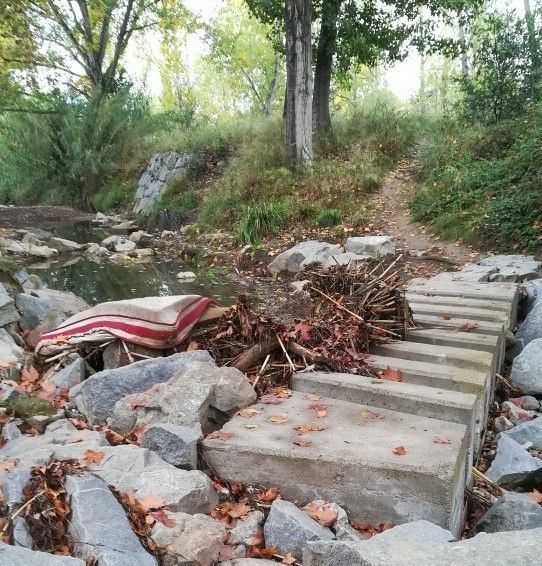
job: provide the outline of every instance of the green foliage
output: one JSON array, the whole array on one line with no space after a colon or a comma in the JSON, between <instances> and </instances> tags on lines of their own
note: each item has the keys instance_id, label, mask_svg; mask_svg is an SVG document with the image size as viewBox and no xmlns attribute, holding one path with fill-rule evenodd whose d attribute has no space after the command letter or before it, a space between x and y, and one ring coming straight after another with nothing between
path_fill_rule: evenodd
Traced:
<instances>
[{"instance_id":1,"label":"green foliage","mask_svg":"<svg viewBox=\"0 0 542 566\"><path fill-rule=\"evenodd\" d=\"M443 124L432 142L420 150L419 155L423 185L411 204L413 216L417 220L431 224L436 231L449 238L460 238L470 242L480 242L495 251L508 251L512 249L539 250L542 242L542 195L540 188L542 181L542 154L539 149L542 144L542 109L539 105L525 116L496 126L483 127L479 126L467 127L463 124L451 123Z\"/></svg>"},{"instance_id":2,"label":"green foliage","mask_svg":"<svg viewBox=\"0 0 542 566\"><path fill-rule=\"evenodd\" d=\"M88 208L94 205L100 207L127 202L120 187L114 187L113 178L118 177L139 152L144 136L154 129L146 100L141 97L121 93L113 97L104 98L98 95L88 101L65 101L56 114L22 114L4 115L0 120L0 149L2 156L0 163L0 195L4 201L17 204L26 203L68 203Z\"/></svg>"},{"instance_id":3,"label":"green foliage","mask_svg":"<svg viewBox=\"0 0 542 566\"><path fill-rule=\"evenodd\" d=\"M314 219L314 223L319 227L333 227L338 225L342 223L343 219L343 215L341 211L336 209L331 209L325 208L319 211Z\"/></svg>"},{"instance_id":4,"label":"green foliage","mask_svg":"<svg viewBox=\"0 0 542 566\"><path fill-rule=\"evenodd\" d=\"M268 236L277 234L281 228L286 226L290 218L290 211L288 206L283 202L271 202L251 206L247 206L243 208L237 227L237 234L239 241L245 244L258 244L264 236Z\"/></svg>"},{"instance_id":5,"label":"green foliage","mask_svg":"<svg viewBox=\"0 0 542 566\"><path fill-rule=\"evenodd\" d=\"M464 95L464 112L467 118L487 122L496 122L521 115L528 104L540 99L540 87L542 52L542 29L540 25L541 11L532 16L534 25L531 29L528 18L518 16L513 12L503 14L496 12L486 14L478 20L472 30L473 40L471 48L471 73L461 79L461 85Z\"/></svg>"}]
</instances>

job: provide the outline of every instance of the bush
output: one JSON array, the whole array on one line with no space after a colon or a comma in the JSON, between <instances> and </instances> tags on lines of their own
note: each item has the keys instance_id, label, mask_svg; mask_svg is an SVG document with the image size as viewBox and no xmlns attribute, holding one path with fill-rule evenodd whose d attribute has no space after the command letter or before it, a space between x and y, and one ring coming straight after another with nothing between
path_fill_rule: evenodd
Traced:
<instances>
[{"instance_id":1,"label":"bush","mask_svg":"<svg viewBox=\"0 0 542 566\"><path fill-rule=\"evenodd\" d=\"M0 164L0 195L4 201L17 204L30 203L76 204L81 207L92 208L94 197L105 187L110 186L96 201L99 206L107 205L109 200L116 204L124 201L120 187L114 187L113 179L120 177L122 172L139 153L142 140L153 128L146 99L123 92L113 97L104 98L97 95L89 100L62 100L55 114L23 114L3 116L0 120L0 150L2 157Z\"/></svg>"},{"instance_id":2,"label":"bush","mask_svg":"<svg viewBox=\"0 0 542 566\"><path fill-rule=\"evenodd\" d=\"M270 203L263 203L259 205L247 206L243 210L238 224L237 235L241 243L248 244L257 244L261 241L262 237L277 234L280 229L286 226L290 218L290 212L288 206L282 202L274 202Z\"/></svg>"},{"instance_id":3,"label":"bush","mask_svg":"<svg viewBox=\"0 0 542 566\"><path fill-rule=\"evenodd\" d=\"M506 123L507 135L503 136L503 124L496 126L466 126L462 124L445 124L431 143L426 143L418 157L423 184L410 204L414 219L432 224L435 230L446 237L481 243L496 251L508 251L512 249L539 250L542 242L542 194L540 190L542 183L542 107L535 107L524 117Z\"/></svg>"}]
</instances>

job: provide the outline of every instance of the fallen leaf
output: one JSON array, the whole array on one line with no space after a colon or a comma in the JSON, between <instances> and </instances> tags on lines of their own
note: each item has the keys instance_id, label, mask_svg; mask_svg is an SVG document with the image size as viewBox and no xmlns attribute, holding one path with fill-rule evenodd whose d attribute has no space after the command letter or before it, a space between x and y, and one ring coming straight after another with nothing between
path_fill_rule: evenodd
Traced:
<instances>
[{"instance_id":1,"label":"fallen leaf","mask_svg":"<svg viewBox=\"0 0 542 566\"><path fill-rule=\"evenodd\" d=\"M274 557L277 552L276 546L270 547L265 547L263 548L255 546L256 547L251 547L247 549L247 556L251 558L265 558L269 559Z\"/></svg>"},{"instance_id":2,"label":"fallen leaf","mask_svg":"<svg viewBox=\"0 0 542 566\"><path fill-rule=\"evenodd\" d=\"M361 410L360 416L365 419L369 420L373 420L379 418L381 418L378 413L366 410L362 411Z\"/></svg>"},{"instance_id":3,"label":"fallen leaf","mask_svg":"<svg viewBox=\"0 0 542 566\"><path fill-rule=\"evenodd\" d=\"M16 460L7 460L5 461L0 463L0 470L5 471L9 471L13 469L17 465L18 461Z\"/></svg>"},{"instance_id":4,"label":"fallen leaf","mask_svg":"<svg viewBox=\"0 0 542 566\"><path fill-rule=\"evenodd\" d=\"M451 442L448 438L444 437L437 437L434 439L434 443L439 444L451 444Z\"/></svg>"},{"instance_id":5,"label":"fallen leaf","mask_svg":"<svg viewBox=\"0 0 542 566\"><path fill-rule=\"evenodd\" d=\"M296 563L296 558L290 553L288 553L283 557L282 562L283 564L292 565Z\"/></svg>"},{"instance_id":6,"label":"fallen leaf","mask_svg":"<svg viewBox=\"0 0 542 566\"><path fill-rule=\"evenodd\" d=\"M276 396L272 394L265 394L260 397L260 403L264 404L268 404L277 405L282 403L283 399L279 398Z\"/></svg>"},{"instance_id":7,"label":"fallen leaf","mask_svg":"<svg viewBox=\"0 0 542 566\"><path fill-rule=\"evenodd\" d=\"M307 424L296 427L295 429L298 433L303 434L309 432L318 431L322 431L326 428L322 426L315 423L307 423Z\"/></svg>"},{"instance_id":8,"label":"fallen leaf","mask_svg":"<svg viewBox=\"0 0 542 566\"><path fill-rule=\"evenodd\" d=\"M86 449L84 459L87 465L88 463L89 465L94 463L99 464L102 460L103 459L105 454L103 452L95 451L94 451L90 449Z\"/></svg>"},{"instance_id":9,"label":"fallen leaf","mask_svg":"<svg viewBox=\"0 0 542 566\"><path fill-rule=\"evenodd\" d=\"M311 445L312 445L312 441L303 439L298 439L300 440L295 440L293 443L298 446L303 447L307 447Z\"/></svg>"},{"instance_id":10,"label":"fallen leaf","mask_svg":"<svg viewBox=\"0 0 542 566\"><path fill-rule=\"evenodd\" d=\"M161 510L151 512L150 514L156 521L161 523L165 526L169 528L173 528L176 524L175 520L171 517L167 515L165 509L159 509Z\"/></svg>"},{"instance_id":11,"label":"fallen leaf","mask_svg":"<svg viewBox=\"0 0 542 566\"><path fill-rule=\"evenodd\" d=\"M234 519L243 517L249 514L253 509L247 504L247 500L243 498L240 502L232 504L230 509L227 514Z\"/></svg>"},{"instance_id":12,"label":"fallen leaf","mask_svg":"<svg viewBox=\"0 0 542 566\"><path fill-rule=\"evenodd\" d=\"M468 332L479 327L478 323L474 322L468 322L457 328L457 331L462 332Z\"/></svg>"},{"instance_id":13,"label":"fallen leaf","mask_svg":"<svg viewBox=\"0 0 542 566\"><path fill-rule=\"evenodd\" d=\"M75 418L70 418L69 420L78 430L88 429L88 423L85 421L81 419Z\"/></svg>"},{"instance_id":14,"label":"fallen leaf","mask_svg":"<svg viewBox=\"0 0 542 566\"><path fill-rule=\"evenodd\" d=\"M316 414L318 418L323 418L327 416L327 406L324 404L314 404L309 406L309 408L313 410Z\"/></svg>"},{"instance_id":15,"label":"fallen leaf","mask_svg":"<svg viewBox=\"0 0 542 566\"><path fill-rule=\"evenodd\" d=\"M294 329L299 335L299 340L301 343L309 341L311 338L310 333L313 327L304 321L301 321L295 325Z\"/></svg>"},{"instance_id":16,"label":"fallen leaf","mask_svg":"<svg viewBox=\"0 0 542 566\"><path fill-rule=\"evenodd\" d=\"M288 422L286 418L280 415L273 415L269 417L268 416L267 421L276 424L284 424Z\"/></svg>"},{"instance_id":17,"label":"fallen leaf","mask_svg":"<svg viewBox=\"0 0 542 566\"><path fill-rule=\"evenodd\" d=\"M381 379L390 381L401 382L402 380L402 374L400 370L396 368L392 368L388 366L386 369L378 372L378 375Z\"/></svg>"},{"instance_id":18,"label":"fallen leaf","mask_svg":"<svg viewBox=\"0 0 542 566\"><path fill-rule=\"evenodd\" d=\"M311 401L318 401L323 399L324 398L320 395L312 394L308 394L305 398Z\"/></svg>"},{"instance_id":19,"label":"fallen leaf","mask_svg":"<svg viewBox=\"0 0 542 566\"><path fill-rule=\"evenodd\" d=\"M289 389L283 388L276 388L272 390L272 393L278 397L284 399L290 398L293 392Z\"/></svg>"},{"instance_id":20,"label":"fallen leaf","mask_svg":"<svg viewBox=\"0 0 542 566\"><path fill-rule=\"evenodd\" d=\"M30 366L26 368L23 368L21 375L21 382L34 382L38 380L39 378L39 373L34 366Z\"/></svg>"},{"instance_id":21,"label":"fallen leaf","mask_svg":"<svg viewBox=\"0 0 542 566\"><path fill-rule=\"evenodd\" d=\"M313 503L309 503L304 509L312 518L325 527L329 527L335 524L338 516L338 512L330 507L320 507Z\"/></svg>"},{"instance_id":22,"label":"fallen leaf","mask_svg":"<svg viewBox=\"0 0 542 566\"><path fill-rule=\"evenodd\" d=\"M259 494L256 497L260 502L269 503L276 500L278 497L279 499L280 494L277 488L271 488L266 491Z\"/></svg>"},{"instance_id":23,"label":"fallen leaf","mask_svg":"<svg viewBox=\"0 0 542 566\"><path fill-rule=\"evenodd\" d=\"M542 504L542 493L535 488L534 487L532 491L527 493L528 496L536 502L540 504Z\"/></svg>"},{"instance_id":24,"label":"fallen leaf","mask_svg":"<svg viewBox=\"0 0 542 566\"><path fill-rule=\"evenodd\" d=\"M396 446L398 447L393 448L393 453L397 455L401 456L406 454L406 450L402 445Z\"/></svg>"},{"instance_id":25,"label":"fallen leaf","mask_svg":"<svg viewBox=\"0 0 542 566\"><path fill-rule=\"evenodd\" d=\"M251 418L261 413L257 410L252 408L248 408L238 411L236 414L239 416L246 418Z\"/></svg>"},{"instance_id":26,"label":"fallen leaf","mask_svg":"<svg viewBox=\"0 0 542 566\"><path fill-rule=\"evenodd\" d=\"M215 431L207 435L206 439L227 440L231 439L234 436L232 432L219 431Z\"/></svg>"},{"instance_id":27,"label":"fallen leaf","mask_svg":"<svg viewBox=\"0 0 542 566\"><path fill-rule=\"evenodd\" d=\"M152 510L157 510L165 506L165 502L162 500L152 495L148 495L139 500L138 498L138 502L144 512L148 512Z\"/></svg>"},{"instance_id":28,"label":"fallen leaf","mask_svg":"<svg viewBox=\"0 0 542 566\"><path fill-rule=\"evenodd\" d=\"M84 436L80 433L75 433L77 434L72 435L69 440L70 443L77 443L83 441Z\"/></svg>"},{"instance_id":29,"label":"fallen leaf","mask_svg":"<svg viewBox=\"0 0 542 566\"><path fill-rule=\"evenodd\" d=\"M443 320L451 320L452 317L448 315L443 315L439 317Z\"/></svg>"}]
</instances>

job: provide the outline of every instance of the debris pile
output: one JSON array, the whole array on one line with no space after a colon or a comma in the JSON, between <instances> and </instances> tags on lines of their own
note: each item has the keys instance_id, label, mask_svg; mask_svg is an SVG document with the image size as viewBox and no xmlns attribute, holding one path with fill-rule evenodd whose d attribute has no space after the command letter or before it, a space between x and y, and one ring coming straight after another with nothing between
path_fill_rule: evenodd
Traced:
<instances>
[{"instance_id":1,"label":"debris pile","mask_svg":"<svg viewBox=\"0 0 542 566\"><path fill-rule=\"evenodd\" d=\"M230 365L247 373L253 384L260 384L260 392L266 391L267 387L287 384L293 372L309 369L319 369L372 375L367 363L367 358L373 345L404 339L411 322L408 304L401 289L402 285L396 266L398 259L369 262L354 266L336 266L320 271L304 272L308 278L302 285L302 291L310 296L311 310L309 318L296 320L290 324L279 324L256 313L250 307L246 297L240 297L237 303L217 322L193 332L186 346L188 350L207 349L219 365Z\"/></svg>"}]
</instances>

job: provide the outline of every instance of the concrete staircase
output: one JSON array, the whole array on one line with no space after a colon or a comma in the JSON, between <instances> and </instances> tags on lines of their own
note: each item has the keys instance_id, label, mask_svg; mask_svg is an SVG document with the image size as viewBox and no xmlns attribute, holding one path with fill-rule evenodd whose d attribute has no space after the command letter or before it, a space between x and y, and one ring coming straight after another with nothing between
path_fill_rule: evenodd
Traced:
<instances>
[{"instance_id":1,"label":"concrete staircase","mask_svg":"<svg viewBox=\"0 0 542 566\"><path fill-rule=\"evenodd\" d=\"M304 502L316 499L334 501L345 507L353 521L400 523L425 518L460 535L464 515L463 497L465 485L470 483L472 459L478 449L494 387L495 374L502 367L507 331L515 326L519 293L517 285L509 283L451 283L416 279L408 286L407 295L417 328L410 331L406 341L379 346L371 353L369 365L376 370L395 368L401 371L402 382L339 373L303 372L293 375L291 397L277 405L259 404L254 407L258 412L254 417L235 416L222 430L230 434L204 441L204 459L220 477L247 484L278 487L284 496ZM324 405L326 414L318 416L318 405ZM312 425L323 430L306 431Z\"/></svg>"}]
</instances>

